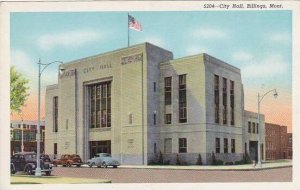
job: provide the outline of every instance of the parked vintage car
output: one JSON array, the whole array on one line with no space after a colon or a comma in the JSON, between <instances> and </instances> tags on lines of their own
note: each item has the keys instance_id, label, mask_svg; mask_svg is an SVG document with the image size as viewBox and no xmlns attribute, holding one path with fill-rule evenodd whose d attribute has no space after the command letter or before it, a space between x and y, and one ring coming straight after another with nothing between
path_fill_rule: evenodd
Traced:
<instances>
[{"instance_id":1,"label":"parked vintage car","mask_svg":"<svg viewBox=\"0 0 300 190\"><path fill-rule=\"evenodd\" d=\"M79 155L73 154L72 155L68 154L63 154L65 155L62 155L60 159L56 159L52 162L54 166L62 165L63 167L68 166L66 167L71 167L73 165L77 165L75 166L80 167L83 163Z\"/></svg>"},{"instance_id":2,"label":"parked vintage car","mask_svg":"<svg viewBox=\"0 0 300 190\"><path fill-rule=\"evenodd\" d=\"M37 165L36 160L37 162L37 154L33 152L20 152L22 153L17 153L12 156L11 159L11 174L13 174L20 171L24 171L25 173L29 175L33 175L35 172L35 170ZM52 167L51 161L48 155L41 154L40 159L40 164L41 172L45 173L48 177L49 176L51 175Z\"/></svg>"},{"instance_id":3,"label":"parked vintage car","mask_svg":"<svg viewBox=\"0 0 300 190\"><path fill-rule=\"evenodd\" d=\"M90 167L96 166L100 168L103 167L113 166L113 168L117 168L120 164L117 160L113 159L111 155L107 153L99 153L97 154L91 159L87 161L87 165Z\"/></svg>"}]
</instances>

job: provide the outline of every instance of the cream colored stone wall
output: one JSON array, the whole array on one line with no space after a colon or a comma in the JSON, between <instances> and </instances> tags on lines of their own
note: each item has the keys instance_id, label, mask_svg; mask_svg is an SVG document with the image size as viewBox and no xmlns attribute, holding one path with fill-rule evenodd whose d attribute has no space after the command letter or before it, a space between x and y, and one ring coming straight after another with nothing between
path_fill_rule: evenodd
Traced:
<instances>
[{"instance_id":1,"label":"cream colored stone wall","mask_svg":"<svg viewBox=\"0 0 300 190\"><path fill-rule=\"evenodd\" d=\"M224 161L237 161L241 159L243 151L242 140L243 118L243 91L242 87L241 74L239 69L224 62L206 54L204 54L205 63L206 79L205 87L206 89L206 103L207 107L206 111L207 125L207 139L206 149L208 154L212 154L214 152L217 159L220 159ZM214 78L215 74L219 76L219 124L215 123L215 117L214 82ZM227 78L227 124L223 124L223 78ZM231 124L230 91L230 80L234 82L234 125ZM220 138L220 154L216 154L216 148L215 144L216 138ZM228 138L228 153L224 154L224 138ZM231 144L231 139L235 139L235 152L233 155L230 150Z\"/></svg>"},{"instance_id":2,"label":"cream colored stone wall","mask_svg":"<svg viewBox=\"0 0 300 190\"><path fill-rule=\"evenodd\" d=\"M179 144L179 138L187 138L187 146L188 148L187 153L194 155L195 158L201 152L202 158L205 162L206 130L206 124L205 83L205 72L203 60L203 55L197 55L174 60L161 64L161 69L160 88L162 89L160 93L160 102L161 114L160 116L161 128L160 132L161 136L161 150L164 146L164 138L172 138L172 151L174 154L178 154ZM178 75L181 75L186 73L187 99L187 123L179 123L178 100ZM164 78L172 76L172 104L169 108L164 106ZM165 111L172 112L172 124L164 124L164 117ZM187 162L194 163L196 162L194 158L185 155L186 153L181 153L179 155Z\"/></svg>"},{"instance_id":3,"label":"cream colored stone wall","mask_svg":"<svg viewBox=\"0 0 300 190\"><path fill-rule=\"evenodd\" d=\"M54 143L58 143L59 139L59 138L58 134L53 132L53 97L58 96L58 85L50 85L52 86L48 86L46 90L45 111L45 153L51 155L55 154L54 153Z\"/></svg>"}]
</instances>

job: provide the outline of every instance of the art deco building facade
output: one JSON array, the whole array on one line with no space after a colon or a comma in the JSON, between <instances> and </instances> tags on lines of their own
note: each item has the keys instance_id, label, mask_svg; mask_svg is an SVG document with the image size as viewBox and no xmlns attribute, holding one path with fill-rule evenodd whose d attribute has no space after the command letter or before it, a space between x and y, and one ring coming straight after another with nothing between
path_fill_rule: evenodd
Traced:
<instances>
[{"instance_id":1,"label":"art deco building facade","mask_svg":"<svg viewBox=\"0 0 300 190\"><path fill-rule=\"evenodd\" d=\"M123 164L148 164L157 158L160 152L163 154L164 159L171 163L175 163L178 156L182 162L189 164L195 164L200 153L204 164L211 164L213 152L217 159L230 162L241 160L246 150L250 150L256 144L249 141L255 141L255 133L244 137L244 129L254 113L248 112L244 115L244 97L240 69L226 63L207 54L201 54L173 60L172 52L148 43L138 45L66 63L61 65L65 69L64 73L59 75L58 84L48 86L46 92L46 145L45 149L47 154L56 154L77 153L85 160L100 152L106 152L110 153Z\"/></svg>"}]
</instances>

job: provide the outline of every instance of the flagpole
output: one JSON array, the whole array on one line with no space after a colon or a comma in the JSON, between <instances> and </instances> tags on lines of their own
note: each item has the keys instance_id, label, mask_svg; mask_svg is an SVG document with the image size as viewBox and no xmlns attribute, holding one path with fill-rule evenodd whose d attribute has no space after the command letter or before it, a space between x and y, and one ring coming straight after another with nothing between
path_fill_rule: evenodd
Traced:
<instances>
[{"instance_id":1,"label":"flagpole","mask_svg":"<svg viewBox=\"0 0 300 190\"><path fill-rule=\"evenodd\" d=\"M127 27L128 41L127 39L128 44L127 42L128 48L130 43L129 40L130 36L129 35L129 31L130 33L129 28L129 13L128 11L127 22Z\"/></svg>"}]
</instances>

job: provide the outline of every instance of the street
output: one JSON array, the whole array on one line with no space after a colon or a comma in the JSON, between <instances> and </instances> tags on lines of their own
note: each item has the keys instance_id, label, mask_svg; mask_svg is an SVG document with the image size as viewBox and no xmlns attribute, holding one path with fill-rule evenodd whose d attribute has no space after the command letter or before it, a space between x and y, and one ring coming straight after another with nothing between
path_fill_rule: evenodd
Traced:
<instances>
[{"instance_id":1,"label":"street","mask_svg":"<svg viewBox=\"0 0 300 190\"><path fill-rule=\"evenodd\" d=\"M218 171L196 170L183 170L161 169L148 169L126 168L92 168L80 167L82 168L73 167L69 168L65 167L54 167L52 175L56 176L65 177L88 178L95 179L107 179L112 181L112 183L173 183L180 182L178 183L199 182L292 182L292 167L271 169L267 169L255 171Z\"/></svg>"}]
</instances>

